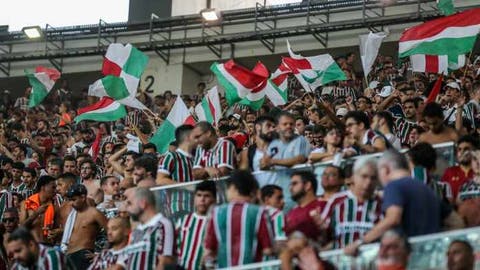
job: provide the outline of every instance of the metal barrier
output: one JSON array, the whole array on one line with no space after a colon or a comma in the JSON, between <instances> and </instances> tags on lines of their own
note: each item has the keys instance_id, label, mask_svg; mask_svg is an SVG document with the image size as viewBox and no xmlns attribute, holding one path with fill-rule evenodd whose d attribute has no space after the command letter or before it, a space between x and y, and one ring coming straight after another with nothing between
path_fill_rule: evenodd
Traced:
<instances>
[{"instance_id":1,"label":"metal barrier","mask_svg":"<svg viewBox=\"0 0 480 270\"><path fill-rule=\"evenodd\" d=\"M480 269L480 226L474 228L464 229L409 238L412 248L412 252L410 256L408 268L410 270L445 269L447 257L445 255L449 245L452 240L466 240L470 242L475 250L476 260L475 269ZM376 269L375 264L375 259L378 252L379 243L366 245L361 247L359 256L354 258L344 255L342 250L335 250L323 252L319 254L322 259L327 260L334 264L338 269L353 270ZM265 270L263 269L275 270L280 269L280 260L263 262L228 268L230 270Z\"/></svg>"},{"instance_id":2,"label":"metal barrier","mask_svg":"<svg viewBox=\"0 0 480 270\"><path fill-rule=\"evenodd\" d=\"M166 216L175 220L185 214L193 211L193 192L196 185L203 180L189 182L165 186L154 187L150 189L156 194L158 210ZM253 173L256 178L259 182L260 186L267 184L274 184L279 185L283 189L286 202L284 211L286 211L294 206L293 202L290 198L289 191L290 175L293 171L304 170L312 171L316 174L318 179L320 179L323 171L326 166L333 163L331 161L312 164L302 164L286 169L271 171L261 171ZM437 164L444 164L436 167L441 167L439 174L442 174L445 168L454 164L455 158L453 141L434 145L439 158ZM217 203L224 203L226 200L226 182L227 176L213 181L215 181L217 188ZM340 166L344 166L347 162L351 162L360 157L359 156L348 159L344 159L340 161ZM324 192L320 184L316 194L320 195ZM382 153L376 153L367 156L375 157L380 157Z\"/></svg>"},{"instance_id":3,"label":"metal barrier","mask_svg":"<svg viewBox=\"0 0 480 270\"><path fill-rule=\"evenodd\" d=\"M426 269L444 264L446 247L453 237L459 237L463 235L466 239L477 241L475 245L476 250L480 250L480 227L478 228L424 236L412 238L413 250L411 258L412 263L410 269ZM194 211L193 204L193 194L196 185L203 180L173 185L154 187L150 189L155 193L157 200L157 206L160 212L174 221L187 213ZM262 171L253 173L261 185L273 183L282 187L285 194L285 199L290 199L288 187L290 181L290 175L293 171L302 170L309 170L315 173L319 180L324 169L332 161L313 164L303 164L288 169L272 171ZM337 250L321 252L321 257L330 261L336 265L339 269L368 269L377 254L378 248L378 244L373 244L362 247L360 256L354 259L348 256L344 256L342 250ZM442 174L444 169L448 166L454 165L455 158L454 143L449 141L449 143L437 144L434 147L438 155L437 164L443 164L443 169L436 173ZM270 270L279 269L280 262L277 260L241 266L228 269L255 269ZM217 187L217 203L220 204L226 202L226 177L220 179L214 180ZM344 166L347 162L351 162L360 157L352 157L352 158L340 161L340 166ZM381 156L380 152L369 156L377 158ZM319 195L324 192L320 188L317 192ZM434 258L432 258L432 252L436 252ZM290 200L290 207L294 204ZM423 256L428 253L430 256Z\"/></svg>"}]
</instances>

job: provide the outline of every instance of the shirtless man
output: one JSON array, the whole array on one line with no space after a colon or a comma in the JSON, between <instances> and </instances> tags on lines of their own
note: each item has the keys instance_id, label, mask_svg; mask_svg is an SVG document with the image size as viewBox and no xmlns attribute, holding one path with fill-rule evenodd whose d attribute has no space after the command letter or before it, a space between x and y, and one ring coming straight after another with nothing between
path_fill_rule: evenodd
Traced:
<instances>
[{"instance_id":1,"label":"shirtless man","mask_svg":"<svg viewBox=\"0 0 480 270\"><path fill-rule=\"evenodd\" d=\"M102 229L106 229L107 221L106 217L94 207L88 205L87 200L87 190L85 186L81 184L75 184L67 191L67 196L70 200L72 205L72 211L76 211L76 217L69 216L64 226L64 233L62 239L62 249L66 250L67 258L71 260L78 269L87 269L89 266L93 257L93 253L95 246L95 241L101 230Z\"/></svg>"},{"instance_id":2,"label":"shirtless man","mask_svg":"<svg viewBox=\"0 0 480 270\"><path fill-rule=\"evenodd\" d=\"M113 167L114 171L120 174L124 177L122 181L121 185L130 186L133 182L133 176L134 164L135 160L141 155L137 153L132 151L127 151L126 145L125 147L111 155L108 160L110 165ZM124 155L124 161L120 158Z\"/></svg>"},{"instance_id":3,"label":"shirtless man","mask_svg":"<svg viewBox=\"0 0 480 270\"><path fill-rule=\"evenodd\" d=\"M96 169L95 163L91 159L87 159L80 163L80 172L81 182L87 189L88 193L88 197L92 198L95 202L97 204L103 201L103 193L100 187L99 181L95 179Z\"/></svg>"},{"instance_id":4,"label":"shirtless man","mask_svg":"<svg viewBox=\"0 0 480 270\"><path fill-rule=\"evenodd\" d=\"M58 211L58 204L57 206L54 199L56 194L56 180L52 177L47 175L39 178L37 185L37 189L39 192L34 194L25 200L20 206L20 224L24 226L31 231L36 240L40 243L52 244L52 241L48 237L49 231L58 227L58 222L55 218Z\"/></svg>"},{"instance_id":5,"label":"shirtless man","mask_svg":"<svg viewBox=\"0 0 480 270\"><path fill-rule=\"evenodd\" d=\"M426 142L431 144L435 144L453 141L456 142L458 139L458 135L456 130L450 127L445 125L444 120L443 109L439 104L435 103L428 103L425 107L422 115L429 128L429 131L422 133L419 138L418 142Z\"/></svg>"}]
</instances>

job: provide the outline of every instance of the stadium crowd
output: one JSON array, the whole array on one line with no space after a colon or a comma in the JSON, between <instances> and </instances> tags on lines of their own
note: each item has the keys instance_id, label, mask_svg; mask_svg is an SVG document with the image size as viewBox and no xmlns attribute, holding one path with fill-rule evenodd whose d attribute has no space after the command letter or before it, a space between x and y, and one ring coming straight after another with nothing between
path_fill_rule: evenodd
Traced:
<instances>
[{"instance_id":1,"label":"stadium crowd","mask_svg":"<svg viewBox=\"0 0 480 270\"><path fill-rule=\"evenodd\" d=\"M306 94L291 77L288 104L277 108L266 103L258 112L239 105L228 107L224 97L220 98L225 116L214 126L207 122L178 126L168 152L160 155L149 139L166 117L177 96L170 91L152 97L140 90L138 98L155 113L156 118L131 109L127 117L114 122L73 122L77 109L96 101L83 92L79 99L64 81L40 106L28 108L29 89L14 101L6 91L0 100L0 211L2 244L0 248L0 269L213 269L275 259L281 259L283 269L335 269L334 265L319 257L319 251L340 248L350 255L356 255L361 245L380 241L380 249L373 267L379 269L405 269L410 251L409 237L480 225L480 75L480 63L473 55L465 67L446 75L440 92L433 102L425 102L439 76L435 74L412 73L408 62L396 63L392 57L379 56L366 86L362 74L353 67L357 56L352 53L336 59L348 79L327 85ZM457 240L452 242L447 252L448 269L474 269L474 250L469 242ZM456 165L446 168L436 162L437 156L432 144L455 142ZM204 179L193 190L151 191L152 187L169 185ZM291 170L295 165L331 161L319 176L308 170ZM180 96L192 110L206 91L205 83L198 83L198 94ZM365 155L383 152L379 160ZM224 182L227 188L218 188Z\"/></svg>"}]
</instances>

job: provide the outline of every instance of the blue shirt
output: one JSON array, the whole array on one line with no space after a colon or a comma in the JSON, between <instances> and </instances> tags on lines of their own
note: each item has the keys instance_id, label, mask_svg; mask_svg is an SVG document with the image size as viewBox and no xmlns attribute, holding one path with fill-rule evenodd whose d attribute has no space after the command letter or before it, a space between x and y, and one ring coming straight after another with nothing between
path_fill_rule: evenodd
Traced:
<instances>
[{"instance_id":1,"label":"blue shirt","mask_svg":"<svg viewBox=\"0 0 480 270\"><path fill-rule=\"evenodd\" d=\"M384 214L390 206L397 206L403 209L401 224L397 228L409 237L414 236L435 233L440 231L442 220L442 216L441 201L431 190L427 185L419 181L415 181L410 177L404 177L390 182L385 186L382 207Z\"/></svg>"}]
</instances>

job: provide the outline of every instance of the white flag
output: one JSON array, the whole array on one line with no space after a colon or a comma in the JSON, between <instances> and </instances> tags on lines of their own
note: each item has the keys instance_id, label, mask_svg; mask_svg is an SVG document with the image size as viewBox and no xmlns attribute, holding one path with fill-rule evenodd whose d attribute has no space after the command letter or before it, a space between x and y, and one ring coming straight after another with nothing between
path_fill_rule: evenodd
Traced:
<instances>
[{"instance_id":1,"label":"white flag","mask_svg":"<svg viewBox=\"0 0 480 270\"><path fill-rule=\"evenodd\" d=\"M366 79L371 70L371 68L377 56L380 47L383 40L387 35L387 34L383 32L375 33L370 32L368 35L359 35L360 42L359 47L360 45L360 54L365 77Z\"/></svg>"}]
</instances>

